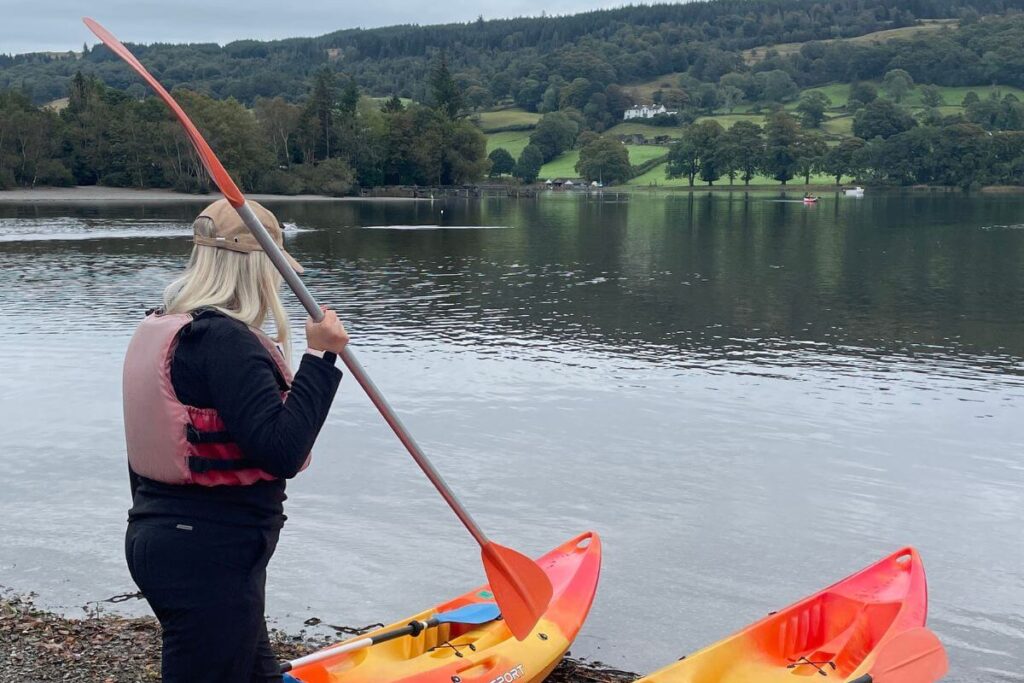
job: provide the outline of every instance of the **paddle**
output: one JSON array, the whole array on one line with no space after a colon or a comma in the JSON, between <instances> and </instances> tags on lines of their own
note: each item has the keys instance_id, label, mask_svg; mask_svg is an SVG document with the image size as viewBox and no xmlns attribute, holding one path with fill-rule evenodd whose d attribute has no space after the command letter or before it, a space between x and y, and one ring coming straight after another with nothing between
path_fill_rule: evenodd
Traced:
<instances>
[{"instance_id":1,"label":"paddle","mask_svg":"<svg viewBox=\"0 0 1024 683\"><path fill-rule=\"evenodd\" d=\"M945 650L935 634L924 626L903 632L882 646L877 658L869 673L855 679L849 683L932 683L941 679L948 671L948 662Z\"/></svg>"},{"instance_id":2,"label":"paddle","mask_svg":"<svg viewBox=\"0 0 1024 683\"><path fill-rule=\"evenodd\" d=\"M405 636L418 636L423 630L443 624L459 624L476 625L488 623L497 619L500 615L497 604L483 603L471 604L455 610L438 614L425 621L414 621L404 627L322 650L315 653L281 664L281 672L287 672L299 667L341 654L357 650Z\"/></svg>"},{"instance_id":3,"label":"paddle","mask_svg":"<svg viewBox=\"0 0 1024 683\"><path fill-rule=\"evenodd\" d=\"M547 608L552 595L551 583L547 576L535 562L518 552L493 542L485 535L420 448L351 351L347 346L340 357L418 465L481 547L482 560L492 593L510 630L519 641L528 636ZM94 20L84 17L83 22L110 49L131 66L169 107L181 123L199 155L204 166L225 197L233 206L311 317L318 322L324 317L319 304L287 261L282 252L248 205L244 196L186 113L166 90L116 37Z\"/></svg>"}]
</instances>

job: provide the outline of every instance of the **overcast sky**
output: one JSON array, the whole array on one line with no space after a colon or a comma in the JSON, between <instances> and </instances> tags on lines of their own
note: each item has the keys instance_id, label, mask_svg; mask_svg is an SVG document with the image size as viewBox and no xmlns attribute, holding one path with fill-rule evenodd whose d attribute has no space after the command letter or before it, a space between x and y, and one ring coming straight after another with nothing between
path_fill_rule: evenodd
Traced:
<instances>
[{"instance_id":1,"label":"overcast sky","mask_svg":"<svg viewBox=\"0 0 1024 683\"><path fill-rule=\"evenodd\" d=\"M0 53L14 54L35 51L79 50L86 40L91 45L97 42L80 21L83 12L93 17L126 42L217 42L221 44L244 38L267 39L319 35L343 28L383 26L408 23L427 24L472 20L481 14L486 18L539 15L543 11L565 14L629 4L624 0L562 0L553 3L540 0L478 0L474 2L407 0L322 0L318 3L299 0L165 0L161 3L150 0L0 0Z\"/></svg>"}]
</instances>

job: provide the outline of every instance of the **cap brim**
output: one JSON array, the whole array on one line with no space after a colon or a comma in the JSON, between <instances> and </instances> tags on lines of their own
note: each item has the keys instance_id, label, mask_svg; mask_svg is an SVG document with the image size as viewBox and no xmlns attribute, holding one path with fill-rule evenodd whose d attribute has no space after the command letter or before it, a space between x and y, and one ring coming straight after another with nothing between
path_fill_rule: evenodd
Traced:
<instances>
[{"instance_id":1,"label":"cap brim","mask_svg":"<svg viewBox=\"0 0 1024 683\"><path fill-rule=\"evenodd\" d=\"M303 266L286 251L282 249L282 252L286 258L291 267L295 270L296 273L301 274L305 272Z\"/></svg>"}]
</instances>

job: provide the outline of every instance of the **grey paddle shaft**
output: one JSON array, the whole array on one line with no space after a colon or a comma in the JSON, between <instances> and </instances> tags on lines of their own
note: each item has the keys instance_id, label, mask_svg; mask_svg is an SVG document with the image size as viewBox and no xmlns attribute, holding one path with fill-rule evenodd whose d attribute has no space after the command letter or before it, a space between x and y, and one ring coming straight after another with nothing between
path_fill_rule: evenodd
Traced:
<instances>
[{"instance_id":1,"label":"grey paddle shaft","mask_svg":"<svg viewBox=\"0 0 1024 683\"><path fill-rule=\"evenodd\" d=\"M345 364L415 461L471 534L482 547L488 543L488 539L426 456L347 345L340 356ZM317 301L287 260L282 251L259 220L248 204L244 203L235 209L308 313L316 321L322 320L324 315Z\"/></svg>"}]
</instances>

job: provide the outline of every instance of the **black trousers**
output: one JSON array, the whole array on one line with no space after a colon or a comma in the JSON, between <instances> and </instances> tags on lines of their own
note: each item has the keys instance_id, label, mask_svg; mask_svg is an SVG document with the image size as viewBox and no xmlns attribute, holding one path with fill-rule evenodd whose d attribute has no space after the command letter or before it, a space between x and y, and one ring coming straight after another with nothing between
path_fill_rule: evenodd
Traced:
<instances>
[{"instance_id":1,"label":"black trousers","mask_svg":"<svg viewBox=\"0 0 1024 683\"><path fill-rule=\"evenodd\" d=\"M180 519L144 519L129 523L126 535L126 556L131 575L149 603L162 627L162 680L166 683L244 683L282 680L278 663L269 645L264 615L266 567L277 545L279 531L221 525L203 521Z\"/></svg>"}]
</instances>

